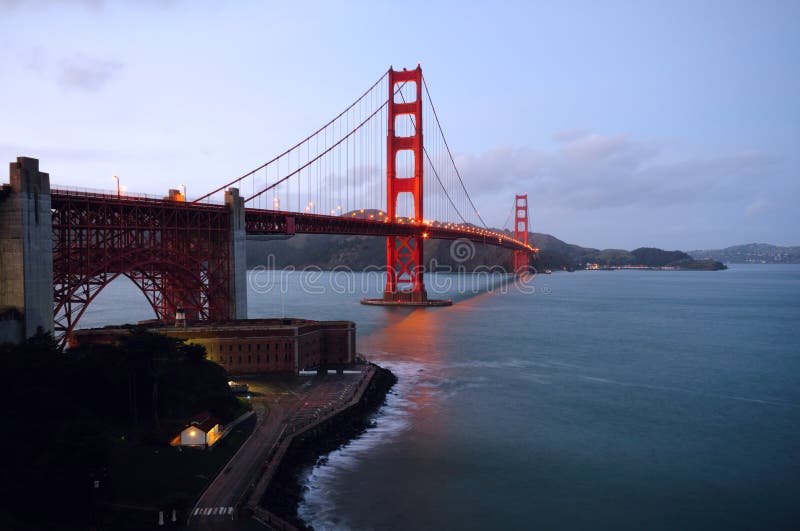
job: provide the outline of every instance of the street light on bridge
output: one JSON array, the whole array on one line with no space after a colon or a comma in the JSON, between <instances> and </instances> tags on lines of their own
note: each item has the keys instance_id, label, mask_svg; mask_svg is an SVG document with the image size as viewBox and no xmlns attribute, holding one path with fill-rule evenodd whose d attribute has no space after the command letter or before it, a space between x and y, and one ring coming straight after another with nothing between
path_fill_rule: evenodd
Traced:
<instances>
[{"instance_id":1,"label":"street light on bridge","mask_svg":"<svg viewBox=\"0 0 800 531\"><path fill-rule=\"evenodd\" d=\"M120 198L121 194L121 190L119 177L115 175L114 174L113 179L116 181L117 193L118 198Z\"/></svg>"}]
</instances>

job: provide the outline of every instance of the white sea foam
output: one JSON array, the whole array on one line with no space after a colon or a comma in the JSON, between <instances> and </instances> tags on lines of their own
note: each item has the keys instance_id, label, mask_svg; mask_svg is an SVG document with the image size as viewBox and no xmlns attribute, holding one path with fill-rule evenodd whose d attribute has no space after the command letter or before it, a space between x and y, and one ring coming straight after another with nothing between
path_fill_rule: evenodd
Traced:
<instances>
[{"instance_id":1,"label":"white sea foam","mask_svg":"<svg viewBox=\"0 0 800 531\"><path fill-rule=\"evenodd\" d=\"M453 365L441 365L429 362L391 361L381 361L381 365L391 370L398 378L398 382L387 396L386 402L373 417L374 424L359 436L320 460L301 481L306 490L298 508L299 517L317 529L352 529L352 524L346 521L330 493L335 492L343 475L356 471L370 455L376 447L390 443L411 426L412 417L417 409L434 406L436 402L448 399L467 389L496 385L493 379L482 375L453 378L448 370ZM393 356L386 354L390 360Z\"/></svg>"},{"instance_id":2,"label":"white sea foam","mask_svg":"<svg viewBox=\"0 0 800 531\"><path fill-rule=\"evenodd\" d=\"M342 474L355 470L370 453L376 447L390 442L410 426L410 415L417 404L407 398L419 384L430 384L429 377L422 364L411 362L382 362L382 365L392 371L398 378L398 382L387 396L386 402L373 417L374 424L363 433L343 446L322 459L313 467L305 478L301 478L301 483L306 489L298 508L298 515L316 529L351 529L352 525L343 519L329 493L333 492L337 482Z\"/></svg>"}]
</instances>

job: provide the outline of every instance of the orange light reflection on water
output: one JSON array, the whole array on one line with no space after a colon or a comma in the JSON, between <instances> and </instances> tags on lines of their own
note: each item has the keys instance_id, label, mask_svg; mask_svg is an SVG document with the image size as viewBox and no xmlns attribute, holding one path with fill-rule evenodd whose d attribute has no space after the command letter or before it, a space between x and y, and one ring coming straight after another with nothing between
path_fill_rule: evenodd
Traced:
<instances>
[{"instance_id":1,"label":"orange light reflection on water","mask_svg":"<svg viewBox=\"0 0 800 531\"><path fill-rule=\"evenodd\" d=\"M408 402L416 430L436 434L449 420L443 412L443 402L452 391L447 387L459 379L459 370L452 365L462 361L459 357L458 344L465 340L447 335L456 329L455 323L463 321L467 313L486 310L479 302L485 297L502 296L498 293L481 293L444 308L402 308L382 307L385 314L385 326L379 330L359 339L359 349L371 360L395 370L399 379L406 379L411 387L398 385L403 391L402 398Z\"/></svg>"}]
</instances>

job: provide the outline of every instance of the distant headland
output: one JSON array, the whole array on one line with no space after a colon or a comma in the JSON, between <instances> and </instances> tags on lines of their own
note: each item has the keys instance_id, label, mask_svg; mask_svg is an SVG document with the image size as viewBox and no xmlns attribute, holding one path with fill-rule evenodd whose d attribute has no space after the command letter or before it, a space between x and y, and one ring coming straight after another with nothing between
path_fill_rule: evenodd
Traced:
<instances>
[{"instance_id":1,"label":"distant headland","mask_svg":"<svg viewBox=\"0 0 800 531\"><path fill-rule=\"evenodd\" d=\"M289 239L265 241L247 241L247 256L248 267L266 266L270 268L293 268L316 267L325 270L344 267L357 271L365 270L385 265L385 238L347 235L317 235L299 234ZM620 268L653 268L677 270L721 270L727 268L720 260L691 255L681 251L672 251L643 247L630 251L618 249L598 249L569 244L551 235L542 233L530 233L531 242L539 249L537 259L532 263L539 271ZM477 268L499 267L509 271L513 271L513 256L511 251L495 246L476 244L469 244L469 253L454 256L450 249L454 242L443 240L425 240L425 265L429 271L473 271Z\"/></svg>"},{"instance_id":2,"label":"distant headland","mask_svg":"<svg viewBox=\"0 0 800 531\"><path fill-rule=\"evenodd\" d=\"M715 250L700 250L688 251L694 259L711 259L727 263L748 263L771 264L795 264L800 263L800 246L779 246L762 243L751 243L747 244L737 245Z\"/></svg>"}]
</instances>

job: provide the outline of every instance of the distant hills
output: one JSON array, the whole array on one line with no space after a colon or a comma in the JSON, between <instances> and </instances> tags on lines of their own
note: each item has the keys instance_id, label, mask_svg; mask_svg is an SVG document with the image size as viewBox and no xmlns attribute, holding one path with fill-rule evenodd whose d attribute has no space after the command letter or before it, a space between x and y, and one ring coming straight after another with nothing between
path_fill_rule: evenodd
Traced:
<instances>
[{"instance_id":1,"label":"distant hills","mask_svg":"<svg viewBox=\"0 0 800 531\"><path fill-rule=\"evenodd\" d=\"M290 238L264 241L248 240L247 251L248 267L252 268L261 265L277 268L314 266L326 270L343 267L359 270L385 266L385 238L381 237L342 235L319 235L299 234ZM530 239L540 250L534 266L541 271L545 269L585 269L587 264L605 267L638 266L706 270L724 269L724 265L714 260L697 259L681 251L668 251L652 248L641 248L630 251L615 249L599 250L566 243L551 235L542 233L531 233ZM489 245L477 244L469 248L467 260L458 261L451 256L450 249L454 242L443 240L425 240L426 267L430 270L462 270L471 271L478 267L499 266L508 271L513 271L513 255L512 251Z\"/></svg>"},{"instance_id":2,"label":"distant hills","mask_svg":"<svg viewBox=\"0 0 800 531\"><path fill-rule=\"evenodd\" d=\"M800 246L784 247L761 243L752 243L748 244L738 245L716 250L702 250L688 251L694 259L711 259L727 263L767 263L771 264L786 263L800 263Z\"/></svg>"},{"instance_id":3,"label":"distant hills","mask_svg":"<svg viewBox=\"0 0 800 531\"><path fill-rule=\"evenodd\" d=\"M705 270L714 270L725 269L724 265L715 260L703 259L696 259L682 251L667 251L655 248L638 248L631 251L619 249L599 249L583 247L564 242L548 234L540 233L533 233L534 243L540 250L539 255L540 267L552 269L583 269L589 264L596 264L600 267L617 267L634 266L657 267L672 267L676 269Z\"/></svg>"}]
</instances>

